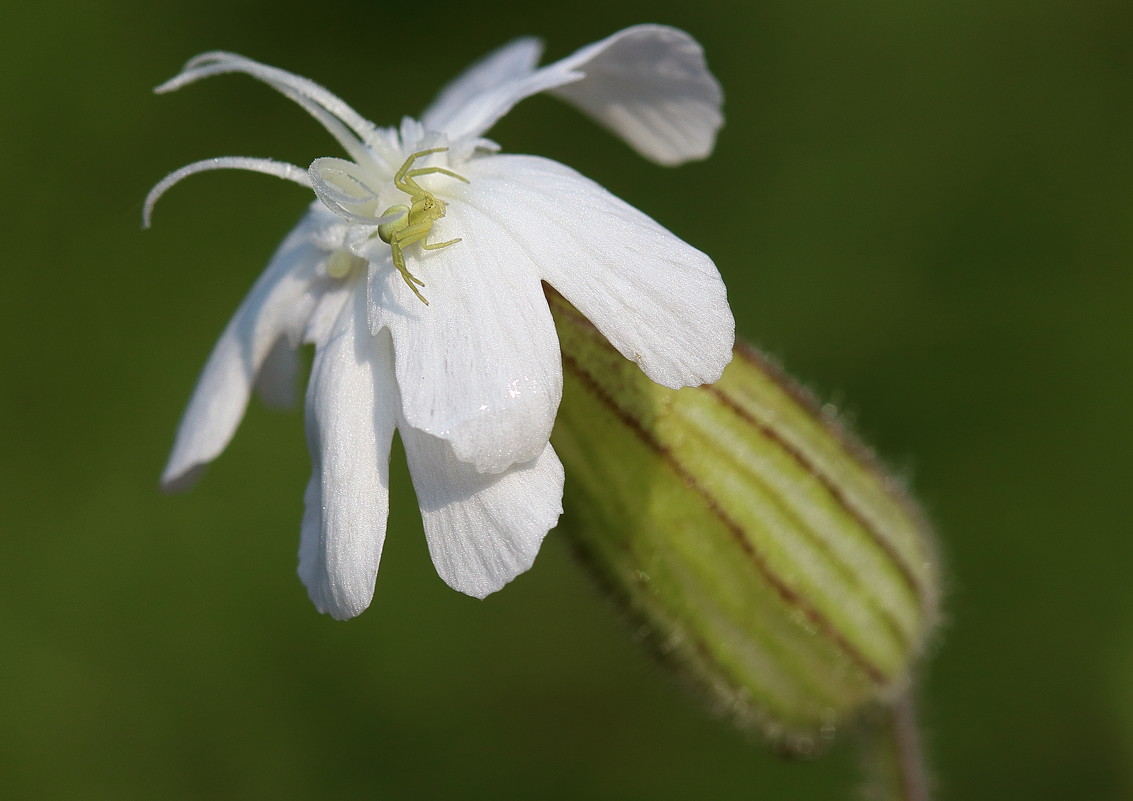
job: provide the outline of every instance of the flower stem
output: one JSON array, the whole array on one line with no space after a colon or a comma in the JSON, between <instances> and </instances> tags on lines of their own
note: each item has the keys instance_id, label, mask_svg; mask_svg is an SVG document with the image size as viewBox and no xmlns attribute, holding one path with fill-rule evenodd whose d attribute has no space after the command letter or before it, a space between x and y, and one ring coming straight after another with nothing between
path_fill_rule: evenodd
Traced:
<instances>
[{"instance_id":1,"label":"flower stem","mask_svg":"<svg viewBox=\"0 0 1133 801\"><path fill-rule=\"evenodd\" d=\"M866 720L862 733L862 758L865 778L862 797L870 801L931 801L930 782L918 727L912 687L890 704L878 709L875 715Z\"/></svg>"}]
</instances>

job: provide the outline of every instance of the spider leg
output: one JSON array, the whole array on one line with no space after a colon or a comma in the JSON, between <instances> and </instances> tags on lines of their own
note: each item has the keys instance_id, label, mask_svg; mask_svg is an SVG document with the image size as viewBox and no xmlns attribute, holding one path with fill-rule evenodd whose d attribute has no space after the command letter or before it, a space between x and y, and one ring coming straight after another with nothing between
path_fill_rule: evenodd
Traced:
<instances>
[{"instance_id":1,"label":"spider leg","mask_svg":"<svg viewBox=\"0 0 1133 801\"><path fill-rule=\"evenodd\" d=\"M391 250L395 266L409 285L417 284L424 287L424 282L412 275L406 266L404 256L403 248L400 243L395 242L391 244Z\"/></svg>"},{"instance_id":2,"label":"spider leg","mask_svg":"<svg viewBox=\"0 0 1133 801\"><path fill-rule=\"evenodd\" d=\"M395 267L399 272L407 285L424 304L428 306L428 302L418 289L418 285L423 287L425 283L411 274L405 264L404 256L401 244L396 240L391 243L391 251Z\"/></svg>"},{"instance_id":3,"label":"spider leg","mask_svg":"<svg viewBox=\"0 0 1133 801\"><path fill-rule=\"evenodd\" d=\"M411 175L416 173L410 173L410 168L417 159L424 156L448 150L448 147L440 147L416 152L410 155L394 175L393 182L396 188L411 194L413 194L403 187L407 185L416 187L418 191L422 191L411 180L407 182L407 175Z\"/></svg>"},{"instance_id":4,"label":"spider leg","mask_svg":"<svg viewBox=\"0 0 1133 801\"><path fill-rule=\"evenodd\" d=\"M433 220L426 220L413 224L409 225L399 231L395 238L398 245L402 248L415 242L423 242L426 238L433 225Z\"/></svg>"},{"instance_id":5,"label":"spider leg","mask_svg":"<svg viewBox=\"0 0 1133 801\"><path fill-rule=\"evenodd\" d=\"M469 183L468 179L461 175L449 169L437 166L433 166L412 170L406 173L403 179L408 182L414 177L429 174L441 174L455 178L465 183Z\"/></svg>"},{"instance_id":6,"label":"spider leg","mask_svg":"<svg viewBox=\"0 0 1133 801\"><path fill-rule=\"evenodd\" d=\"M395 177L394 182L395 188L409 195L413 199L417 199L425 195L430 194L416 183L413 178L402 175L400 178Z\"/></svg>"},{"instance_id":7,"label":"spider leg","mask_svg":"<svg viewBox=\"0 0 1133 801\"><path fill-rule=\"evenodd\" d=\"M415 199L425 196L436 197L430 191L423 188L413 179L417 176L435 174L441 174L455 178L465 183L470 183L466 178L450 170L440 167L429 167L410 171L399 178L395 178L395 187Z\"/></svg>"},{"instance_id":8,"label":"spider leg","mask_svg":"<svg viewBox=\"0 0 1133 801\"><path fill-rule=\"evenodd\" d=\"M435 153L444 151L448 149L447 147L439 147L415 152L409 156L395 175L395 181L406 174L411 166L418 158Z\"/></svg>"},{"instance_id":9,"label":"spider leg","mask_svg":"<svg viewBox=\"0 0 1133 801\"><path fill-rule=\"evenodd\" d=\"M424 250L436 250L459 242L462 238L458 238L439 243L430 244L425 241L432 227L432 220L427 221L408 226L398 233L396 239L400 247L404 247L418 241Z\"/></svg>"},{"instance_id":10,"label":"spider leg","mask_svg":"<svg viewBox=\"0 0 1133 801\"><path fill-rule=\"evenodd\" d=\"M462 237L439 243L433 243L431 244L421 241L421 247L426 250L437 250L462 241Z\"/></svg>"},{"instance_id":11,"label":"spider leg","mask_svg":"<svg viewBox=\"0 0 1133 801\"><path fill-rule=\"evenodd\" d=\"M415 198L421 195L432 195L429 191L420 186L413 178L419 176L433 174L440 174L457 179L465 183L469 183L468 179L463 176L443 167L427 167L410 171L395 177L395 187Z\"/></svg>"}]
</instances>

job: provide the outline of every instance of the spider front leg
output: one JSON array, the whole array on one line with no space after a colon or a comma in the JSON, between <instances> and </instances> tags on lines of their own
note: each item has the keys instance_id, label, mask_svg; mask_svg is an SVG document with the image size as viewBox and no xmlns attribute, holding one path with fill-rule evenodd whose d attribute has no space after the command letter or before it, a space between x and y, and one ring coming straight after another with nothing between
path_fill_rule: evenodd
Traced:
<instances>
[{"instance_id":1,"label":"spider front leg","mask_svg":"<svg viewBox=\"0 0 1133 801\"><path fill-rule=\"evenodd\" d=\"M401 243L396 239L390 242L391 248L391 253L395 268L399 271L404 281L421 301L428 306L428 301L419 291L418 286L424 286L424 282L419 279L410 273L405 264L404 256Z\"/></svg>"},{"instance_id":2,"label":"spider front leg","mask_svg":"<svg viewBox=\"0 0 1133 801\"><path fill-rule=\"evenodd\" d=\"M413 224L409 224L396 233L393 239L399 246L404 247L415 242L420 242L423 248L428 249L435 249L439 246L430 246L424 242L433 225L433 220L429 219Z\"/></svg>"},{"instance_id":3,"label":"spider front leg","mask_svg":"<svg viewBox=\"0 0 1133 801\"><path fill-rule=\"evenodd\" d=\"M404 205L395 205L386 210L383 216L400 213L401 215L396 219L378 226L377 234L382 241L390 245L393 263L406 283L423 303L429 304L416 286L424 286L424 282L414 276L406 266L403 248L414 241L413 234L424 225L426 234L431 221L410 225L412 209ZM404 235L407 231L411 232L408 238Z\"/></svg>"},{"instance_id":4,"label":"spider front leg","mask_svg":"<svg viewBox=\"0 0 1133 801\"><path fill-rule=\"evenodd\" d=\"M461 241L459 238L440 243L429 244L425 241L434 221L430 219L411 225L405 225L390 236L389 241L394 264L407 284L422 302L428 305L428 301L416 287L426 285L408 270L405 263L404 248L418 241L422 248L428 250L436 250Z\"/></svg>"},{"instance_id":5,"label":"spider front leg","mask_svg":"<svg viewBox=\"0 0 1133 801\"><path fill-rule=\"evenodd\" d=\"M421 243L422 249L429 250L437 250L462 241L462 238L456 238L445 242L429 244L423 241Z\"/></svg>"},{"instance_id":6,"label":"spider front leg","mask_svg":"<svg viewBox=\"0 0 1133 801\"><path fill-rule=\"evenodd\" d=\"M432 195L428 191L421 187L413 178L433 174L439 174L454 178L465 183L469 183L467 178L446 168L440 167L426 167L413 170L400 175L400 179L395 176L395 186L415 198L425 195Z\"/></svg>"},{"instance_id":7,"label":"spider front leg","mask_svg":"<svg viewBox=\"0 0 1133 801\"><path fill-rule=\"evenodd\" d=\"M448 147L440 147L415 152L410 155L394 175L393 182L395 187L414 198L429 194L412 179L419 176L431 174L441 174L468 183L466 178L446 168L440 167L426 167L413 170L409 169L417 159L427 155L447 151Z\"/></svg>"},{"instance_id":8,"label":"spider front leg","mask_svg":"<svg viewBox=\"0 0 1133 801\"><path fill-rule=\"evenodd\" d=\"M393 180L394 185L399 188L409 172L412 165L418 158L435 153L446 151L448 147L439 147L415 152L409 156L395 174Z\"/></svg>"}]
</instances>

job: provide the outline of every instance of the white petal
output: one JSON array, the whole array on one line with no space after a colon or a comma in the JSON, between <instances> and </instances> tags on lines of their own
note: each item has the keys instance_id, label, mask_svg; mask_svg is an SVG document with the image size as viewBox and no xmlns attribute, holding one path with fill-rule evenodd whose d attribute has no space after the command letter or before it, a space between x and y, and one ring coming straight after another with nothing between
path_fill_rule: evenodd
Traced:
<instances>
[{"instance_id":1,"label":"white petal","mask_svg":"<svg viewBox=\"0 0 1133 801\"><path fill-rule=\"evenodd\" d=\"M463 169L471 182L469 196L490 209L502 230L497 241L515 242L504 250L537 254L539 274L590 319L620 353L639 364L651 379L670 388L715 382L732 356L734 321L719 274L710 258L598 185L557 162L530 156L489 156L469 163Z\"/></svg>"},{"instance_id":2,"label":"white petal","mask_svg":"<svg viewBox=\"0 0 1133 801\"><path fill-rule=\"evenodd\" d=\"M301 333L303 343L316 345L316 350L329 340L336 322L344 305L352 294L351 282L319 279L326 284L326 289L315 297L306 318L306 323ZM360 291L359 287L354 287L354 291Z\"/></svg>"},{"instance_id":3,"label":"white petal","mask_svg":"<svg viewBox=\"0 0 1133 801\"><path fill-rule=\"evenodd\" d=\"M173 450L162 477L163 486L170 491L185 489L194 481L203 465L215 458L226 446L244 413L253 383L269 353L294 324L297 311L308 297L325 252L311 244L312 231L322 223L320 215L308 215L284 241L225 329L206 363L180 425Z\"/></svg>"},{"instance_id":4,"label":"white petal","mask_svg":"<svg viewBox=\"0 0 1133 801\"><path fill-rule=\"evenodd\" d=\"M453 81L448 84L422 116L421 120L427 129L438 131L450 131L452 123L472 100L492 91L502 85L524 80L533 73L543 49L542 44L538 39L527 37L515 40L495 50L472 65Z\"/></svg>"},{"instance_id":5,"label":"white petal","mask_svg":"<svg viewBox=\"0 0 1133 801\"><path fill-rule=\"evenodd\" d=\"M533 259L539 253L526 250L483 209L452 201L446 218L435 224L429 242L462 237L461 241L438 250L424 251L415 243L406 249L406 267L425 283L421 290L430 305L420 302L387 260L370 278L372 326L388 326L393 338L397 379L406 419L411 426L451 442L457 458L473 463L478 471L494 473L537 457L548 440L561 395L562 373L558 340Z\"/></svg>"},{"instance_id":6,"label":"white petal","mask_svg":"<svg viewBox=\"0 0 1133 801\"><path fill-rule=\"evenodd\" d=\"M517 103L527 97L584 78L584 72L572 70L566 59L533 71L523 58L534 50L529 46L526 52L510 53L505 45L503 58L500 64L493 64L493 56L489 56L488 64L483 73L484 78L495 78L494 82L482 81L474 77L467 85L468 91L457 97L456 91L463 88L466 75L459 78L459 84L445 89L434 106L427 110L422 120L428 130L443 131L451 142L466 136L475 137L482 135ZM470 70L479 72L478 65L474 65Z\"/></svg>"},{"instance_id":7,"label":"white petal","mask_svg":"<svg viewBox=\"0 0 1133 801\"><path fill-rule=\"evenodd\" d=\"M455 458L448 443L408 427L401 427L401 434L420 507L430 554L440 577L452 588L478 598L486 597L531 567L545 534L555 525L562 510L561 503L564 476L562 466L549 443L538 457L494 476L478 472L472 466Z\"/></svg>"},{"instance_id":8,"label":"white petal","mask_svg":"<svg viewBox=\"0 0 1133 801\"><path fill-rule=\"evenodd\" d=\"M579 52L565 60L572 69L586 72L584 80L557 88L551 93L572 103L618 134L642 155L661 164L672 165L707 156L713 149L717 133L723 122L721 110L722 90L706 65L702 49L695 39L679 29L657 25L641 25L624 30Z\"/></svg>"},{"instance_id":9,"label":"white petal","mask_svg":"<svg viewBox=\"0 0 1133 801\"><path fill-rule=\"evenodd\" d=\"M485 64L475 66L444 93L422 119L429 129L445 131L450 140L483 134L521 99L548 90L577 106L619 135L643 155L662 164L674 164L708 155L714 145L716 134L722 123L720 86L708 70L699 44L683 31L660 25L642 25L628 28L541 69L532 70L535 46L516 44L489 57Z\"/></svg>"},{"instance_id":10,"label":"white petal","mask_svg":"<svg viewBox=\"0 0 1133 801\"><path fill-rule=\"evenodd\" d=\"M299 573L316 608L340 620L359 615L371 601L385 534L388 509L389 454L397 407L391 367L391 348L387 333L372 337L365 322L365 296L360 290L343 307L328 341L317 351L307 395L307 435L314 470L307 491L300 549Z\"/></svg>"},{"instance_id":11,"label":"white petal","mask_svg":"<svg viewBox=\"0 0 1133 801\"><path fill-rule=\"evenodd\" d=\"M299 357L294 347L286 337L280 337L265 358L255 379L255 389L260 398L266 405L277 408L289 408L294 405L298 387Z\"/></svg>"}]
</instances>

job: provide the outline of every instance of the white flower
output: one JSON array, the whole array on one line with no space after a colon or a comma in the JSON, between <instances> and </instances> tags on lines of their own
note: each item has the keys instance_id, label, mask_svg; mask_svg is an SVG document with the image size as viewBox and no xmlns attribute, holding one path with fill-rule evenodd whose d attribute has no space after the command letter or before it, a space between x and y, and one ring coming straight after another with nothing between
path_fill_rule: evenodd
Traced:
<instances>
[{"instance_id":1,"label":"white flower","mask_svg":"<svg viewBox=\"0 0 1133 801\"><path fill-rule=\"evenodd\" d=\"M710 259L598 185L559 163L532 156L503 155L483 134L520 99L547 90L583 109L651 160L670 165L709 154L721 121L721 94L697 43L682 31L653 25L629 28L542 69L534 68L542 48L535 39L518 40L489 55L455 80L418 121L406 118L398 130L375 127L322 87L295 75L225 52L201 54L156 91L166 92L216 74L242 72L262 80L298 103L332 133L352 160L319 158L307 169L264 159L220 158L188 165L160 182L146 199L146 225L158 197L182 177L211 168L242 168L273 174L313 188L319 198L280 248L215 345L183 419L162 481L168 489L183 489L225 447L243 415L253 385L268 400L285 401L294 391L298 347L311 342L317 348L306 396L306 429L313 465L302 528L298 570L317 609L342 619L358 615L371 601L386 528L390 445L395 428L401 433L434 565L450 587L481 598L530 568L542 540L561 514L563 470L549 440L563 385L559 346L541 282L549 283L588 317L619 351L659 383L673 388L715 381L730 358L735 327L719 274Z\"/></svg>"}]
</instances>

